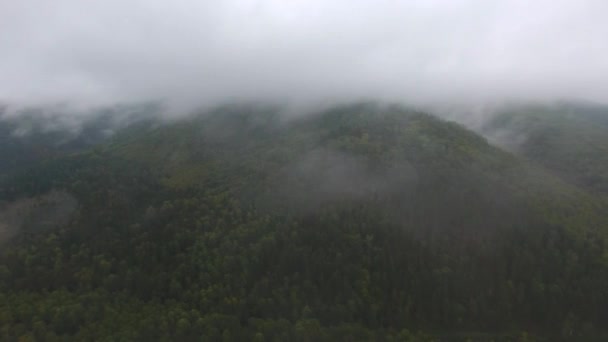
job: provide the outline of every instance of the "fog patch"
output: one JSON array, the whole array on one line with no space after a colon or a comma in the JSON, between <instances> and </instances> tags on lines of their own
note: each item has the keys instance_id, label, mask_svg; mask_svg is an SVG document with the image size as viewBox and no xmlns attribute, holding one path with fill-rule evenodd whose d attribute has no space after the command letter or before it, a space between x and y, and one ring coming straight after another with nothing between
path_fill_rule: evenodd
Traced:
<instances>
[{"instance_id":1,"label":"fog patch","mask_svg":"<svg viewBox=\"0 0 608 342\"><path fill-rule=\"evenodd\" d=\"M303 213L319 210L324 206L333 203L359 201L367 201L382 197L399 196L403 197L413 192L418 180L418 173L411 164L406 161L394 161L387 165L383 165L377 161L351 153L328 148L319 148L308 153L282 169L272 181L272 190L262 198L273 206L280 206Z\"/></svg>"},{"instance_id":2,"label":"fog patch","mask_svg":"<svg viewBox=\"0 0 608 342\"><path fill-rule=\"evenodd\" d=\"M7 241L21 231L37 231L50 229L64 225L71 219L76 212L78 207L78 201L69 193L62 191L55 190L46 194L32 197L24 198L5 203L0 203L0 243Z\"/></svg>"}]
</instances>

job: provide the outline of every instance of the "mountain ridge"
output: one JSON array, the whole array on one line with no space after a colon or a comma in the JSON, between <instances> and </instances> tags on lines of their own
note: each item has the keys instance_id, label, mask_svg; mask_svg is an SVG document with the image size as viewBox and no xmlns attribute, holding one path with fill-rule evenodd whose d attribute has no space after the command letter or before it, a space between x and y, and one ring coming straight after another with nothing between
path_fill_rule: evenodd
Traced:
<instances>
[{"instance_id":1,"label":"mountain ridge","mask_svg":"<svg viewBox=\"0 0 608 342\"><path fill-rule=\"evenodd\" d=\"M83 152L53 158L4 180L0 195L4 201L42 196L54 189L64 191L76 199L78 208L67 223L52 229L24 228L1 253L0 292L4 299L5 336L9 341L33 330L38 339L70 338L75 340L100 337L142 340L155 336L181 340L220 339L337 340L390 340L479 339L514 340L528 336L540 339L606 337L601 323L606 317L608 263L606 206L602 197L570 183L514 155L491 145L485 138L454 123L402 108L367 104L337 107L311 116L279 121L279 113L264 109L224 109L212 114L159 125L146 123L120 131L108 141Z\"/></svg>"}]
</instances>

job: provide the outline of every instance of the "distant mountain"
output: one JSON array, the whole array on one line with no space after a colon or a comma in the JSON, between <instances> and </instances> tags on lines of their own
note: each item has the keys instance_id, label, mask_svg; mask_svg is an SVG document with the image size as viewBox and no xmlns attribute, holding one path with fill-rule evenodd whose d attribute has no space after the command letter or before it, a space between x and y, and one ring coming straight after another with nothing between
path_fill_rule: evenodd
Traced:
<instances>
[{"instance_id":1,"label":"distant mountain","mask_svg":"<svg viewBox=\"0 0 608 342\"><path fill-rule=\"evenodd\" d=\"M551 106L528 106L508 109L502 112L482 128L482 132L498 144L505 147L514 152L547 168L567 181L585 187L587 190L608 193L608 106L574 103L561 103Z\"/></svg>"},{"instance_id":2,"label":"distant mountain","mask_svg":"<svg viewBox=\"0 0 608 342\"><path fill-rule=\"evenodd\" d=\"M5 240L0 261L0 323L4 339L141 340L196 340L397 341L448 340L604 339L608 332L603 324L608 318L608 207L603 195L572 182L553 170L494 146L481 136L454 123L396 106L360 104L333 108L316 114L286 119L277 109L252 106L227 106L212 112L160 125L132 125L115 133L110 139L84 151L57 156L4 179L0 187L0 222L15 232ZM62 212L52 222L26 221L17 215L34 207L45 202L47 207Z\"/></svg>"},{"instance_id":3,"label":"distant mountain","mask_svg":"<svg viewBox=\"0 0 608 342\"><path fill-rule=\"evenodd\" d=\"M107 140L117 131L133 125L152 120L159 111L154 105L139 105L137 106L121 106L80 113L61 108L36 108L22 109L12 112L5 108L0 108L0 176L12 172L18 172L39 162L70 153L83 151Z\"/></svg>"}]
</instances>

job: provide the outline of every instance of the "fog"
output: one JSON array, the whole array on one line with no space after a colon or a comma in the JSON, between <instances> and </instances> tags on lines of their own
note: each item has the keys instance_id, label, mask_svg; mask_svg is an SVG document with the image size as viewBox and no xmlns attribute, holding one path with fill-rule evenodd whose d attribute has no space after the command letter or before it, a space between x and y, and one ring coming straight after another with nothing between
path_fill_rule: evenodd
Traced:
<instances>
[{"instance_id":1,"label":"fog","mask_svg":"<svg viewBox=\"0 0 608 342\"><path fill-rule=\"evenodd\" d=\"M489 103L505 101L549 101L565 98L608 103L608 3L604 0L391 0L300 0L146 1L124 0L87 1L73 0L0 0L0 102L13 106L69 105L82 107L153 101L162 101L169 106L180 110L237 101L268 101L298 104L311 104L370 99L418 105L464 103Z\"/></svg>"}]
</instances>

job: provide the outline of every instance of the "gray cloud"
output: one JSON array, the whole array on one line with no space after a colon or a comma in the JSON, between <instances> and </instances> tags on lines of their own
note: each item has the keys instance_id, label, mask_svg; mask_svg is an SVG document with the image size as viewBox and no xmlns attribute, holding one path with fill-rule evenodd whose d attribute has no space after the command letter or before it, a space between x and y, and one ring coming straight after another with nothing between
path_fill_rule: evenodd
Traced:
<instances>
[{"instance_id":1,"label":"gray cloud","mask_svg":"<svg viewBox=\"0 0 608 342\"><path fill-rule=\"evenodd\" d=\"M265 1L247 0L198 1L122 0L89 1L73 0L0 0L0 101L13 104L34 105L53 103L70 103L78 105L101 105L162 99L173 105L192 106L209 105L236 100L316 102L369 98L412 103L486 101L509 99L546 100L566 97L608 102L608 3L604 0L366 0L269 0Z\"/></svg>"}]
</instances>

